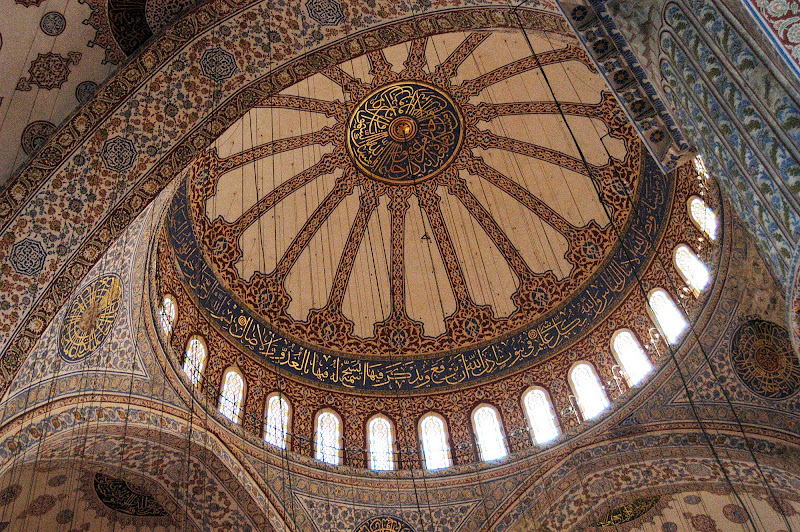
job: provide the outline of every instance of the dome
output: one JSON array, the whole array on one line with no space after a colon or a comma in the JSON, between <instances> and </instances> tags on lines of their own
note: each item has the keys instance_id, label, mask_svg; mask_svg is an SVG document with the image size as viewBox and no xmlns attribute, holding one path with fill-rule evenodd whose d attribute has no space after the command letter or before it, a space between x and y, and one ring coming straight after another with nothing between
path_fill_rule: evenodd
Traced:
<instances>
[{"instance_id":1,"label":"dome","mask_svg":"<svg viewBox=\"0 0 800 532\"><path fill-rule=\"evenodd\" d=\"M193 366L190 379L200 390L201 372L213 398L231 367L265 395L277 391L292 404L299 401L309 431L320 408L348 414L363 435L374 397L391 420L416 423L427 410L447 410L451 433L468 437L470 412L478 398L491 404L539 385L569 415L561 421L567 428L579 418L568 387L559 386L582 360L604 392L595 415L606 411L607 394L614 400L648 373L666 346L649 311L641 280L668 288L675 299L678 273L672 260L663 261L682 238L697 239L684 196L704 185L691 163L666 174L644 145L592 62L568 31L537 31L525 34L499 26L478 31L456 28L382 47L361 48L357 37L343 44L352 57L335 63L311 62L301 75L277 77L281 84L272 94L264 94L191 163L165 212L155 271L159 292L177 300L176 332L169 337L176 365ZM632 381L612 352L612 336L625 327L646 364ZM183 357L191 337L203 338L203 370ZM524 426L521 406L505 399L502 416Z\"/></svg>"}]
</instances>

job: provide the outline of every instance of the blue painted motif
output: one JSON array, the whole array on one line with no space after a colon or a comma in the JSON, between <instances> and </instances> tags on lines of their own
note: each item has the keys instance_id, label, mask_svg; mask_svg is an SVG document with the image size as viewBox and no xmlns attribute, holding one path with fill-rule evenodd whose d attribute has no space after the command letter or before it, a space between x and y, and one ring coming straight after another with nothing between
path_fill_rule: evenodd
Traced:
<instances>
[{"instance_id":1,"label":"blue painted motif","mask_svg":"<svg viewBox=\"0 0 800 532\"><path fill-rule=\"evenodd\" d=\"M35 276L39 274L43 268L46 257L46 253L41 243L30 238L26 238L13 245L9 257L9 261L12 267L17 273L30 276Z\"/></svg>"},{"instance_id":2,"label":"blue painted motif","mask_svg":"<svg viewBox=\"0 0 800 532\"><path fill-rule=\"evenodd\" d=\"M123 172L133 167L137 154L132 141L121 136L117 136L105 142L101 155L105 165L109 169L118 172Z\"/></svg>"},{"instance_id":3,"label":"blue painted motif","mask_svg":"<svg viewBox=\"0 0 800 532\"><path fill-rule=\"evenodd\" d=\"M203 75L217 82L220 82L229 78L238 70L236 63L235 57L229 52L220 48L214 48L205 50L200 60L200 65Z\"/></svg>"},{"instance_id":4,"label":"blue painted motif","mask_svg":"<svg viewBox=\"0 0 800 532\"><path fill-rule=\"evenodd\" d=\"M344 19L344 13L341 4L336 0L308 0L306 3L306 8L310 16L315 20L322 25L328 25L332 26L340 24Z\"/></svg>"}]
</instances>

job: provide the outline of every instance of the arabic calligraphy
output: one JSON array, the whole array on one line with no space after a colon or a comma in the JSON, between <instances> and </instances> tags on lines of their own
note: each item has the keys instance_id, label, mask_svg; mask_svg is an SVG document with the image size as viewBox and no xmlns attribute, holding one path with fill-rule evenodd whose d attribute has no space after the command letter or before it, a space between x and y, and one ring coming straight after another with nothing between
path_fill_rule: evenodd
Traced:
<instances>
[{"instance_id":1,"label":"arabic calligraphy","mask_svg":"<svg viewBox=\"0 0 800 532\"><path fill-rule=\"evenodd\" d=\"M70 305L65 315L59 336L58 346L61 357L68 362L78 362L92 354L102 343L110 332L121 304L122 288L121 280L115 275L105 275L95 280L82 290Z\"/></svg>"},{"instance_id":2,"label":"arabic calligraphy","mask_svg":"<svg viewBox=\"0 0 800 532\"><path fill-rule=\"evenodd\" d=\"M592 526L600 528L607 527L614 527L637 519L651 510L660 500L661 496L655 496L637 499L630 503L610 510Z\"/></svg>"},{"instance_id":3,"label":"arabic calligraphy","mask_svg":"<svg viewBox=\"0 0 800 532\"><path fill-rule=\"evenodd\" d=\"M612 253L609 260L579 294L557 310L534 323L527 329L492 344L456 353L450 352L424 359L394 360L360 358L354 355L325 353L296 343L276 331L267 323L237 301L217 279L199 247L190 218L185 180L173 196L167 220L168 237L184 282L211 320L238 345L266 361L295 375L328 385L347 389L409 391L456 385L513 370L568 345L609 313L633 285L636 273L647 264L653 252L652 242L658 242L672 193L673 179L664 179L650 156L646 154L640 196L630 225L622 235L622 241Z\"/></svg>"},{"instance_id":4,"label":"arabic calligraphy","mask_svg":"<svg viewBox=\"0 0 800 532\"><path fill-rule=\"evenodd\" d=\"M395 517L389 516L381 516L371 518L354 528L354 532L415 532L411 526L405 522Z\"/></svg>"},{"instance_id":5,"label":"arabic calligraphy","mask_svg":"<svg viewBox=\"0 0 800 532\"><path fill-rule=\"evenodd\" d=\"M381 87L367 96L355 109L350 119L347 143L348 152L358 168L368 176L392 184L413 184L429 179L443 170L456 156L463 139L462 119L451 97L439 89L420 82L408 82L404 81Z\"/></svg>"},{"instance_id":6,"label":"arabic calligraphy","mask_svg":"<svg viewBox=\"0 0 800 532\"><path fill-rule=\"evenodd\" d=\"M109 508L123 514L135 516L162 517L168 515L167 511L150 495L135 491L123 480L114 478L98 472L94 478L94 489L101 502Z\"/></svg>"}]
</instances>

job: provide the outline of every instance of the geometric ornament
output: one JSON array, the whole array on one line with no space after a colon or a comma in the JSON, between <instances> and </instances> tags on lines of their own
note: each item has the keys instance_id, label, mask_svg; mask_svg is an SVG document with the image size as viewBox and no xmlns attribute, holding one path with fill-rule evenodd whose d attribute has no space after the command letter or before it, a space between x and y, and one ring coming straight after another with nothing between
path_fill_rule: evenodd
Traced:
<instances>
[{"instance_id":1,"label":"geometric ornament","mask_svg":"<svg viewBox=\"0 0 800 532\"><path fill-rule=\"evenodd\" d=\"M121 300L123 289L122 282L117 275L112 274L99 277L84 288L71 303L65 315L58 339L58 350L63 360L70 363L82 361L99 348L110 332L121 305Z\"/></svg>"},{"instance_id":2,"label":"geometric ornament","mask_svg":"<svg viewBox=\"0 0 800 532\"><path fill-rule=\"evenodd\" d=\"M770 321L755 319L743 323L735 332L730 342L731 361L736 375L752 392L764 398L777 400L786 399L800 390L800 362L794 354L787 329Z\"/></svg>"},{"instance_id":3,"label":"geometric ornament","mask_svg":"<svg viewBox=\"0 0 800 532\"><path fill-rule=\"evenodd\" d=\"M43 269L46 253L41 243L35 240L26 238L21 241L14 244L9 257L10 264L17 273L30 276L35 276Z\"/></svg>"},{"instance_id":4,"label":"geometric ornament","mask_svg":"<svg viewBox=\"0 0 800 532\"><path fill-rule=\"evenodd\" d=\"M356 166L366 175L390 184L415 184L429 179L443 171L457 155L464 137L461 115L451 97L443 91L425 83L414 81L403 81L384 86L374 91L358 104L350 119L347 141L347 149Z\"/></svg>"},{"instance_id":5,"label":"geometric ornament","mask_svg":"<svg viewBox=\"0 0 800 532\"><path fill-rule=\"evenodd\" d=\"M33 60L29 68L29 77L20 78L16 86L16 90L23 91L31 91L34 84L41 89L59 89L67 80L70 73L70 65L77 65L81 58L81 54L73 51L64 56L56 53L49 52L45 54L39 53L36 59Z\"/></svg>"},{"instance_id":6,"label":"geometric ornament","mask_svg":"<svg viewBox=\"0 0 800 532\"><path fill-rule=\"evenodd\" d=\"M407 523L395 517L389 516L380 516L371 518L363 522L354 528L354 532L415 532L415 530Z\"/></svg>"},{"instance_id":7,"label":"geometric ornament","mask_svg":"<svg viewBox=\"0 0 800 532\"><path fill-rule=\"evenodd\" d=\"M141 517L162 517L168 515L167 511L156 501L154 497L146 493L142 493L134 489L125 481L97 472L94 477L94 486L95 492L102 503L107 507L122 514Z\"/></svg>"},{"instance_id":8,"label":"geometric ornament","mask_svg":"<svg viewBox=\"0 0 800 532\"><path fill-rule=\"evenodd\" d=\"M203 75L217 82L230 78L238 69L233 54L220 48L213 48L205 50L200 60L200 65Z\"/></svg>"},{"instance_id":9,"label":"geometric ornament","mask_svg":"<svg viewBox=\"0 0 800 532\"><path fill-rule=\"evenodd\" d=\"M344 14L341 6L339 2L335 0L308 0L306 3L306 8L310 16L315 20L322 25L339 25L344 19Z\"/></svg>"},{"instance_id":10,"label":"geometric ornament","mask_svg":"<svg viewBox=\"0 0 800 532\"><path fill-rule=\"evenodd\" d=\"M108 169L119 172L122 172L132 167L137 155L132 141L122 137L118 136L109 140L104 144L101 155L105 165Z\"/></svg>"}]
</instances>

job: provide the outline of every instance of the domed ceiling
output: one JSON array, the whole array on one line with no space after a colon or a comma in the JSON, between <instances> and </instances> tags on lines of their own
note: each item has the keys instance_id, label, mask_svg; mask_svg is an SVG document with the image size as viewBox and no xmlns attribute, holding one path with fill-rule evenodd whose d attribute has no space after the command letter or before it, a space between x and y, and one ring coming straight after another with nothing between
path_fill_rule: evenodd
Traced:
<instances>
[{"instance_id":1,"label":"domed ceiling","mask_svg":"<svg viewBox=\"0 0 800 532\"><path fill-rule=\"evenodd\" d=\"M349 388L426 389L506 372L551 355L590 329L622 297L651 252L669 204L671 180L658 171L589 58L574 40L563 35L500 30L468 33L457 31L396 45L317 72L277 94L264 98L197 160L176 195L166 224L182 276L212 321L241 347L295 375Z\"/></svg>"}]
</instances>

